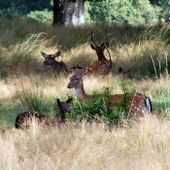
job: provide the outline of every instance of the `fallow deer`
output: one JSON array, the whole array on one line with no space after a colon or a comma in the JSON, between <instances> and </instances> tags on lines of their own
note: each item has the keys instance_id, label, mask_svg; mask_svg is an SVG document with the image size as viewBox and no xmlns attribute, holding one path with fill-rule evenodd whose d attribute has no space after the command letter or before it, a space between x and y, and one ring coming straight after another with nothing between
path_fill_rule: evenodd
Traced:
<instances>
[{"instance_id":1,"label":"fallow deer","mask_svg":"<svg viewBox=\"0 0 170 170\"><path fill-rule=\"evenodd\" d=\"M66 65L63 61L60 61L60 62L55 59L61 55L61 51L59 51L54 54L46 54L45 52L41 52L42 56L45 58L44 63L45 66L48 66L52 68L52 69L57 71L58 72L62 72L62 71L66 73L70 72L69 71Z\"/></svg>"},{"instance_id":2,"label":"fallow deer","mask_svg":"<svg viewBox=\"0 0 170 170\"><path fill-rule=\"evenodd\" d=\"M73 98L69 98L65 101L60 101L60 99L57 99L57 105L59 109L59 115L57 119L57 117L53 118L50 117L40 113L36 112L23 112L19 114L16 118L15 122L15 126L17 129L22 128L22 129L30 127L32 121L35 120L38 124L42 124L48 126L53 126L60 125L60 124L65 122L66 116L65 117L66 112L70 112L71 110L71 102Z\"/></svg>"},{"instance_id":3,"label":"fallow deer","mask_svg":"<svg viewBox=\"0 0 170 170\"><path fill-rule=\"evenodd\" d=\"M150 98L146 96L143 94L136 92L132 92L134 93L129 93L127 94L128 96L126 103L125 109L128 111L128 116L134 119L134 120L138 120L142 117L143 117L145 112L150 113L152 112L152 104ZM67 86L69 89L74 88L76 93L76 96L80 98L85 102L89 100L92 96L86 94L83 83L83 76L86 75L87 71L87 68L75 68L75 69L72 76L71 75L70 80ZM112 99L111 106L114 108L118 108L119 105L122 100L124 100L124 94L115 94L110 96ZM102 94L98 96L102 98Z\"/></svg>"},{"instance_id":4,"label":"fallow deer","mask_svg":"<svg viewBox=\"0 0 170 170\"><path fill-rule=\"evenodd\" d=\"M88 70L91 74L92 73L107 74L108 73L113 70L112 69L112 68L114 65L112 61L112 59L110 53L108 49L109 43L107 40L100 45L97 45L95 41L94 42L93 33L91 30L91 38L92 42L91 45L90 45L93 50L95 50L98 58L98 60L93 62L93 63L88 66ZM104 54L104 50L106 49L109 55L110 59L108 61L106 58ZM107 38L107 35L106 36Z\"/></svg>"}]
</instances>

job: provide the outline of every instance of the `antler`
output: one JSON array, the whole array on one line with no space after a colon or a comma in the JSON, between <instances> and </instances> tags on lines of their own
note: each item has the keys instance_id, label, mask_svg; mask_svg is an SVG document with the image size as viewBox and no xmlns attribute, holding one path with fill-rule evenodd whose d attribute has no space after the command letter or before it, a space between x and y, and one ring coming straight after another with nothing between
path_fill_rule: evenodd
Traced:
<instances>
[{"instance_id":1,"label":"antler","mask_svg":"<svg viewBox=\"0 0 170 170\"><path fill-rule=\"evenodd\" d=\"M107 51L109 55L110 68L112 68L112 60L110 52L108 48L109 43L108 40L107 34L107 30L105 29L106 36L105 37L106 42L105 45ZM107 43L107 44L106 45L106 43Z\"/></svg>"},{"instance_id":2,"label":"antler","mask_svg":"<svg viewBox=\"0 0 170 170\"><path fill-rule=\"evenodd\" d=\"M93 29L91 32L91 39L93 44L97 46L97 45L94 40L93 35Z\"/></svg>"}]
</instances>

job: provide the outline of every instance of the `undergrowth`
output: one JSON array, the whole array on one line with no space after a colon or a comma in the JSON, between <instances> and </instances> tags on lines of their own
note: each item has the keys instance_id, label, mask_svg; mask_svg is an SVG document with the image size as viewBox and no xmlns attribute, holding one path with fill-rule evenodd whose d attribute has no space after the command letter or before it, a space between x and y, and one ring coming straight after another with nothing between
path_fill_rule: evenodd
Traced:
<instances>
[{"instance_id":1,"label":"undergrowth","mask_svg":"<svg viewBox=\"0 0 170 170\"><path fill-rule=\"evenodd\" d=\"M91 97L88 101L84 103L80 98L74 100L71 111L72 112L68 113L67 118L74 121L81 121L85 119L88 121L93 122L91 121L111 123L117 122L116 123L123 118L123 119L127 119L128 117L128 111L126 108L128 100L128 91L129 93L127 86L125 82L121 82L120 84L122 89L123 98L119 103L117 107L113 107L112 104L113 101L112 96L112 89L114 88L108 87L103 87L103 88L100 93L99 93L95 91L92 93Z\"/></svg>"}]
</instances>

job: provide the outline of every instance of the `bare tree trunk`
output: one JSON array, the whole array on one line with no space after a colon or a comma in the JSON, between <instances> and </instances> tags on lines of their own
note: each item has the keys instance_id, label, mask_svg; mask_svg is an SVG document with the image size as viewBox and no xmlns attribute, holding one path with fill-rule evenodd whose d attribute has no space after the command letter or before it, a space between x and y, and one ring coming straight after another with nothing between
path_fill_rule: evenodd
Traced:
<instances>
[{"instance_id":1,"label":"bare tree trunk","mask_svg":"<svg viewBox=\"0 0 170 170\"><path fill-rule=\"evenodd\" d=\"M53 25L59 24L63 24L64 22L64 0L53 0Z\"/></svg>"},{"instance_id":2,"label":"bare tree trunk","mask_svg":"<svg viewBox=\"0 0 170 170\"><path fill-rule=\"evenodd\" d=\"M84 14L84 0L74 0L70 1L68 0L65 4L65 24L67 25L80 26L84 24L85 23Z\"/></svg>"}]
</instances>

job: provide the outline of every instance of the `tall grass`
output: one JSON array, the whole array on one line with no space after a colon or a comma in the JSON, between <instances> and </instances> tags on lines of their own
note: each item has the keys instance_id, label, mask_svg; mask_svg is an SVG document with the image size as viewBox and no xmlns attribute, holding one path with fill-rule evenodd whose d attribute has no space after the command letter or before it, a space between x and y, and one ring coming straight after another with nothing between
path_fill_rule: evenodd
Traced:
<instances>
[{"instance_id":1,"label":"tall grass","mask_svg":"<svg viewBox=\"0 0 170 170\"><path fill-rule=\"evenodd\" d=\"M0 18L0 32L1 36L0 43L0 66L5 75L0 77L0 153L1 156L0 163L1 169L62 169L154 169L170 169L169 151L170 141L169 127L170 109L170 81L169 76L170 66L169 33L169 25L158 26L154 26L147 28L144 26L136 27L124 25L109 25L111 26L96 25L94 30L94 35L96 42L100 44L105 38L104 31L106 27L108 34L108 39L110 42L110 50L115 66L112 74L104 76L95 75L85 77L84 82L85 89L88 94L93 94L94 88L97 93L101 93L103 87L113 87L112 94L123 93L120 84L122 77L117 74L119 66L123 67L125 71L131 69L132 79L127 79L126 83L129 91L138 91L150 96L153 103L153 115L146 117L139 123L128 124L124 122L123 126L109 127L102 122L111 121L115 115L111 113L110 117L106 114L96 121L90 124L82 119L82 115L87 118L91 112L107 113L108 110L102 105L100 100L93 101L84 108L76 98L74 101L73 111L67 115L67 123L59 128L43 128L34 126L27 131L13 129L15 119L17 114L25 111L32 110L37 111L54 116L57 112L54 99L57 97L62 100L68 95L76 96L72 90L67 89L67 85L69 80L69 76L59 75L53 71L47 73L43 68L43 59L39 52L53 53L60 49L63 52L59 59L65 62L69 68L77 64L85 66L97 59L95 52L90 47L90 33L94 25L77 28L59 26L53 27L28 20L17 18L13 21ZM70 121L70 119L81 120L76 122Z\"/></svg>"},{"instance_id":2,"label":"tall grass","mask_svg":"<svg viewBox=\"0 0 170 170\"><path fill-rule=\"evenodd\" d=\"M168 169L170 168L169 151L170 144L169 121L161 121L155 117L150 116L146 118L143 122L137 124L133 124L132 127L114 128L107 130L104 124L90 124L83 122L76 125L73 123L68 123L59 129L57 128L43 129L33 126L30 130L26 131L12 129L7 131L0 135L0 155L2 156L0 160L0 167L3 169L11 169L15 170L24 169L33 169L37 170L48 169L122 169L150 169L157 170Z\"/></svg>"},{"instance_id":3,"label":"tall grass","mask_svg":"<svg viewBox=\"0 0 170 170\"><path fill-rule=\"evenodd\" d=\"M51 97L46 97L42 91L42 90L38 89L40 88L35 85L31 85L33 86L28 88L23 87L23 85L22 84L22 89L19 93L18 91L17 97L24 107L29 111L34 111L42 113L43 112L47 113L50 112L51 109L53 104L53 100L51 99L49 98Z\"/></svg>"}]
</instances>

